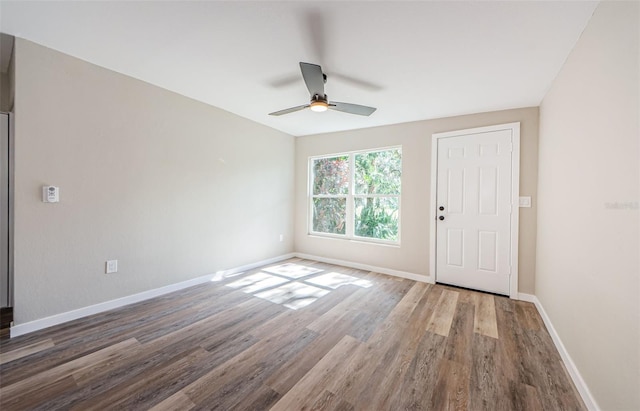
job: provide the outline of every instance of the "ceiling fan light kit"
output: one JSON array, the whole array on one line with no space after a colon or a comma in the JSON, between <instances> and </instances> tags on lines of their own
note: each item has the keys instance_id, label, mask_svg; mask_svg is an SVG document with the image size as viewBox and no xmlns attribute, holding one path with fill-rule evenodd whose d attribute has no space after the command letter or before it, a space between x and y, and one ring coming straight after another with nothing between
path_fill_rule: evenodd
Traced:
<instances>
[{"instance_id":1,"label":"ceiling fan light kit","mask_svg":"<svg viewBox=\"0 0 640 411\"><path fill-rule=\"evenodd\" d=\"M375 112L376 108L354 104L335 102L330 102L324 91L324 84L328 77L323 73L321 67L318 65L307 63L299 62L303 78L311 96L310 104L298 106L270 113L268 115L278 116L302 110L308 108L315 112L323 112L329 109L363 116L368 116Z\"/></svg>"},{"instance_id":2,"label":"ceiling fan light kit","mask_svg":"<svg viewBox=\"0 0 640 411\"><path fill-rule=\"evenodd\" d=\"M312 99L310 105L310 109L315 112L322 112L326 111L329 107L329 105L326 100L327 96L325 94L325 99L321 99L317 96L314 96L314 99Z\"/></svg>"}]
</instances>

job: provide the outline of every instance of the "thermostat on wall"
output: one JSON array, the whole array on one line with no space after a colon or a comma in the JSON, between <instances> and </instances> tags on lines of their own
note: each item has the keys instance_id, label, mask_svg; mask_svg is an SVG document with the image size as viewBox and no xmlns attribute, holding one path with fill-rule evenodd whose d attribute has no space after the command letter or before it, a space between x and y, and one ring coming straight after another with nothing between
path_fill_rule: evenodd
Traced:
<instances>
[{"instance_id":1,"label":"thermostat on wall","mask_svg":"<svg viewBox=\"0 0 640 411\"><path fill-rule=\"evenodd\" d=\"M59 187L53 186L43 186L43 202L48 203L52 203L59 202Z\"/></svg>"}]
</instances>

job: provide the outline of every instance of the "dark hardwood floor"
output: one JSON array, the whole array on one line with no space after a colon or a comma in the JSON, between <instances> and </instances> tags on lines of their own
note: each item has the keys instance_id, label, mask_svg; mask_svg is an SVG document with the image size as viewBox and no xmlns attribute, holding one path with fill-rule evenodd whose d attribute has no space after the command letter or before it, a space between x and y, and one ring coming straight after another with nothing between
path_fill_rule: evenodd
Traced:
<instances>
[{"instance_id":1,"label":"dark hardwood floor","mask_svg":"<svg viewBox=\"0 0 640 411\"><path fill-rule=\"evenodd\" d=\"M294 259L195 287L2 342L0 346L0 409L5 410L149 410L450 410L581 410L585 409L533 304L446 286L425 284L403 279L304 260Z\"/></svg>"}]
</instances>

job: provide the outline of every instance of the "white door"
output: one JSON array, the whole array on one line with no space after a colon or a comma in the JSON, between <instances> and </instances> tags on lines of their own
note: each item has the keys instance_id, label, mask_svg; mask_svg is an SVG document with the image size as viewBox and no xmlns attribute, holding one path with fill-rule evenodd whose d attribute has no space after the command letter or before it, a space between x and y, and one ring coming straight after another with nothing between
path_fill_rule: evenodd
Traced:
<instances>
[{"instance_id":1,"label":"white door","mask_svg":"<svg viewBox=\"0 0 640 411\"><path fill-rule=\"evenodd\" d=\"M437 138L436 217L436 281L443 283L501 294L510 295L511 256L512 248L512 208L513 190L512 179L513 129L504 129Z\"/></svg>"}]
</instances>

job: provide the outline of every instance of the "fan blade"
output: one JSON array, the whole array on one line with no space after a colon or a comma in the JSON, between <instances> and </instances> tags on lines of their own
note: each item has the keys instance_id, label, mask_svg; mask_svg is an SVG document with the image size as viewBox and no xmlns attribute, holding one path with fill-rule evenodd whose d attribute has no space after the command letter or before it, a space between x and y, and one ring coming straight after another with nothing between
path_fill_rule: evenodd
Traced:
<instances>
[{"instance_id":1,"label":"fan blade","mask_svg":"<svg viewBox=\"0 0 640 411\"><path fill-rule=\"evenodd\" d=\"M324 78L321 67L318 65L308 63L300 62L300 66L303 78L310 93L310 96L318 95L320 97L324 99L325 98L324 87Z\"/></svg>"},{"instance_id":2,"label":"fan blade","mask_svg":"<svg viewBox=\"0 0 640 411\"><path fill-rule=\"evenodd\" d=\"M331 72L327 74L330 78L334 79L338 79L350 84L356 87L367 90L372 91L380 91L384 88L378 84L364 80L334 72Z\"/></svg>"},{"instance_id":3,"label":"fan blade","mask_svg":"<svg viewBox=\"0 0 640 411\"><path fill-rule=\"evenodd\" d=\"M308 11L300 28L301 32L306 33L310 51L311 51L313 56L319 61L324 61L325 57L326 26L322 12L322 9L317 9Z\"/></svg>"},{"instance_id":4,"label":"fan blade","mask_svg":"<svg viewBox=\"0 0 640 411\"><path fill-rule=\"evenodd\" d=\"M270 87L277 88L281 88L290 86L294 84L299 84L299 74L294 72L293 74L279 77L271 80L267 83Z\"/></svg>"},{"instance_id":5,"label":"fan blade","mask_svg":"<svg viewBox=\"0 0 640 411\"><path fill-rule=\"evenodd\" d=\"M290 108L270 113L269 114L269 115L274 116L278 116L298 111L302 110L311 106L307 104L308 105L303 105Z\"/></svg>"},{"instance_id":6,"label":"fan blade","mask_svg":"<svg viewBox=\"0 0 640 411\"><path fill-rule=\"evenodd\" d=\"M376 108L354 104L337 102L333 101L329 103L329 108L334 110L358 115L367 116L371 115L372 113L376 111Z\"/></svg>"}]
</instances>

